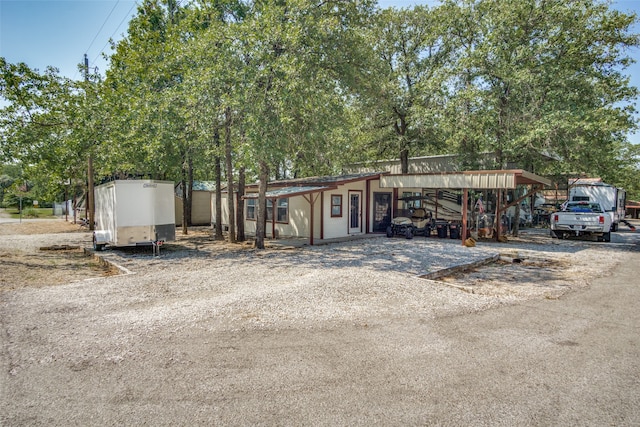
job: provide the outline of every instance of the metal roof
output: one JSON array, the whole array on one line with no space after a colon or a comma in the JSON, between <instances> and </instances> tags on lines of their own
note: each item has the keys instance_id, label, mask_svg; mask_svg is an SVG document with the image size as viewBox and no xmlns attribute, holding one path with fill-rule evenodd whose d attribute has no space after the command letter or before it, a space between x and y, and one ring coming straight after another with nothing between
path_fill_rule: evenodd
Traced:
<instances>
[{"instance_id":1,"label":"metal roof","mask_svg":"<svg viewBox=\"0 0 640 427\"><path fill-rule=\"evenodd\" d=\"M551 181L547 179L526 171L520 170L485 170L481 171L471 171L440 173L390 175L380 176L380 187L385 188L430 188L441 189L450 188L461 189L465 188L472 189L513 189L520 185L541 184L546 185L550 185Z\"/></svg>"},{"instance_id":2,"label":"metal roof","mask_svg":"<svg viewBox=\"0 0 640 427\"><path fill-rule=\"evenodd\" d=\"M192 191L205 191L214 192L216 188L215 181L193 181ZM178 182L175 186L177 190L181 190L182 186L182 182Z\"/></svg>"},{"instance_id":3,"label":"metal roof","mask_svg":"<svg viewBox=\"0 0 640 427\"><path fill-rule=\"evenodd\" d=\"M194 181L193 184L193 190L196 191L211 191L211 192L215 191L216 187L216 185L215 181Z\"/></svg>"},{"instance_id":4,"label":"metal roof","mask_svg":"<svg viewBox=\"0 0 640 427\"><path fill-rule=\"evenodd\" d=\"M276 187L281 186L285 187L292 186L311 186L334 185L339 185L350 182L372 179L378 178L382 174L386 174L386 172L368 172L366 173L357 173L334 176L311 177L281 180L271 181L267 184L271 187Z\"/></svg>"},{"instance_id":5,"label":"metal roof","mask_svg":"<svg viewBox=\"0 0 640 427\"><path fill-rule=\"evenodd\" d=\"M272 190L266 192L266 198L271 199L275 199L292 197L297 196L329 190L337 188L336 186L296 186L294 187L283 187L278 189ZM248 193L243 196L244 199L257 199L260 193Z\"/></svg>"}]
</instances>

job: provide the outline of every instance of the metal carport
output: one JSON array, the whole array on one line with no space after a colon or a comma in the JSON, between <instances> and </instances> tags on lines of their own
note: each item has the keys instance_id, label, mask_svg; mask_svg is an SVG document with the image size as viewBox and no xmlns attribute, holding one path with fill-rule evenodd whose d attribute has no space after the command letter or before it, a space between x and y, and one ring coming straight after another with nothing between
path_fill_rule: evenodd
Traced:
<instances>
[{"instance_id":1,"label":"metal carport","mask_svg":"<svg viewBox=\"0 0 640 427\"><path fill-rule=\"evenodd\" d=\"M462 243L467 239L468 194L469 190L496 190L497 194L496 211L496 218L500 218L500 213L517 204L525 198L541 189L546 185L551 185L551 181L545 178L523 170L517 169L513 170L488 170L434 173L414 174L400 174L380 176L380 188L398 188L463 189L462 218ZM502 207L502 196L503 190L515 189L520 185L531 186L526 194ZM496 232L496 239L499 238L500 230L498 225Z\"/></svg>"}]
</instances>

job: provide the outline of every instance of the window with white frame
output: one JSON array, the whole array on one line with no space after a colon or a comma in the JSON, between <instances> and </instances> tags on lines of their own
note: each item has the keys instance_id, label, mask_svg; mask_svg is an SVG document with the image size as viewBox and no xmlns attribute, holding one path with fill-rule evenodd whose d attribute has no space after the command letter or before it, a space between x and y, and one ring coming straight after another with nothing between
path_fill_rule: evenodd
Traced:
<instances>
[{"instance_id":1,"label":"window with white frame","mask_svg":"<svg viewBox=\"0 0 640 427\"><path fill-rule=\"evenodd\" d=\"M282 199L277 199L276 204L276 222L283 223L288 223L288 198L280 198ZM270 221L273 219L273 201L269 199L267 201L267 220Z\"/></svg>"},{"instance_id":2,"label":"window with white frame","mask_svg":"<svg viewBox=\"0 0 640 427\"><path fill-rule=\"evenodd\" d=\"M331 217L342 217L342 195L331 195Z\"/></svg>"},{"instance_id":3,"label":"window with white frame","mask_svg":"<svg viewBox=\"0 0 640 427\"><path fill-rule=\"evenodd\" d=\"M251 220L256 220L256 213L257 199L246 199L246 219Z\"/></svg>"},{"instance_id":4,"label":"window with white frame","mask_svg":"<svg viewBox=\"0 0 640 427\"><path fill-rule=\"evenodd\" d=\"M288 198L283 198L281 199L277 199L276 206L276 222L283 223L288 223ZM257 220L257 209L258 199L246 199L246 220ZM273 218L273 200L267 198L266 207L267 221L271 221Z\"/></svg>"}]
</instances>

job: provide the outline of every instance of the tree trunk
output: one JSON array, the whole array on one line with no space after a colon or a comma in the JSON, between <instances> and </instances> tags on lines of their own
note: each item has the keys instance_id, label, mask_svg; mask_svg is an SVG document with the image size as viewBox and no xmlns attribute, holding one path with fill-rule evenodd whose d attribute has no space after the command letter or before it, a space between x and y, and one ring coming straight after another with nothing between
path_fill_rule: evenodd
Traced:
<instances>
[{"instance_id":1,"label":"tree trunk","mask_svg":"<svg viewBox=\"0 0 640 427\"><path fill-rule=\"evenodd\" d=\"M225 110L225 151L228 194L228 212L229 218L228 220L229 224L228 240L231 244L236 242L235 217L235 203L234 196L233 173L232 157L231 136L232 117L230 108L228 106Z\"/></svg>"},{"instance_id":2,"label":"tree trunk","mask_svg":"<svg viewBox=\"0 0 640 427\"><path fill-rule=\"evenodd\" d=\"M219 154L216 154L214 161L216 187L215 202L215 240L223 240L222 225L222 201L221 203L222 193L221 158ZM220 141L220 136L217 128L214 133L214 140L216 148L216 153L219 153Z\"/></svg>"},{"instance_id":3,"label":"tree trunk","mask_svg":"<svg viewBox=\"0 0 640 427\"><path fill-rule=\"evenodd\" d=\"M495 153L497 166L496 169L502 169L506 168L506 161L504 151L509 130L508 113L510 88L507 86L503 88L499 100L498 123L496 131L496 148Z\"/></svg>"},{"instance_id":4,"label":"tree trunk","mask_svg":"<svg viewBox=\"0 0 640 427\"><path fill-rule=\"evenodd\" d=\"M193 183L194 179L193 174L193 160L191 155L189 153L187 163L188 167L187 174L187 191L188 189L187 195L188 197L186 205L187 206L186 213L186 222L189 227L193 225L192 221L193 199Z\"/></svg>"},{"instance_id":5,"label":"tree trunk","mask_svg":"<svg viewBox=\"0 0 640 427\"><path fill-rule=\"evenodd\" d=\"M188 213L187 209L188 201L187 174L183 167L182 172L182 177L181 181L182 191L182 204L183 202L182 211L182 231L183 235L187 235L188 233L187 217Z\"/></svg>"},{"instance_id":6,"label":"tree trunk","mask_svg":"<svg viewBox=\"0 0 640 427\"><path fill-rule=\"evenodd\" d=\"M244 224L244 201L242 197L245 191L245 167L243 166L239 168L238 190L237 213L237 242L243 242L246 240Z\"/></svg>"},{"instance_id":7,"label":"tree trunk","mask_svg":"<svg viewBox=\"0 0 640 427\"><path fill-rule=\"evenodd\" d=\"M266 197L267 185L269 170L267 163L262 159L259 164L259 191L256 224L256 248L261 249L265 249L265 242L266 206Z\"/></svg>"},{"instance_id":8,"label":"tree trunk","mask_svg":"<svg viewBox=\"0 0 640 427\"><path fill-rule=\"evenodd\" d=\"M408 149L402 149L400 152L401 172L403 174L408 174L408 169L409 153Z\"/></svg>"},{"instance_id":9,"label":"tree trunk","mask_svg":"<svg viewBox=\"0 0 640 427\"><path fill-rule=\"evenodd\" d=\"M394 124L396 134L399 139L400 143L400 151L399 155L401 164L401 174L408 174L408 164L409 150L407 144L406 138L407 124L405 120L405 116L397 113L399 117Z\"/></svg>"},{"instance_id":10,"label":"tree trunk","mask_svg":"<svg viewBox=\"0 0 640 427\"><path fill-rule=\"evenodd\" d=\"M89 154L88 158L87 181L88 185L87 194L87 219L89 223L89 230L95 230L95 205L94 194L95 196L94 187L94 180L93 159L92 154Z\"/></svg>"}]
</instances>

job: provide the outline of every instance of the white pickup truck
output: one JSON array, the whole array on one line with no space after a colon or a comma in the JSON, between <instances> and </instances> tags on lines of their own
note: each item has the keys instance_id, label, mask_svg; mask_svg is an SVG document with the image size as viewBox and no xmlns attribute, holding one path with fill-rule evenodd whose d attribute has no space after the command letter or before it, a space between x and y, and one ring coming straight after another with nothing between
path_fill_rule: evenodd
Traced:
<instances>
[{"instance_id":1,"label":"white pickup truck","mask_svg":"<svg viewBox=\"0 0 640 427\"><path fill-rule=\"evenodd\" d=\"M596 202L579 201L565 203L562 211L551 214L550 228L552 237L563 238L567 238L571 236L592 236L596 237L598 241L610 242L611 216L605 212L600 203Z\"/></svg>"}]
</instances>

